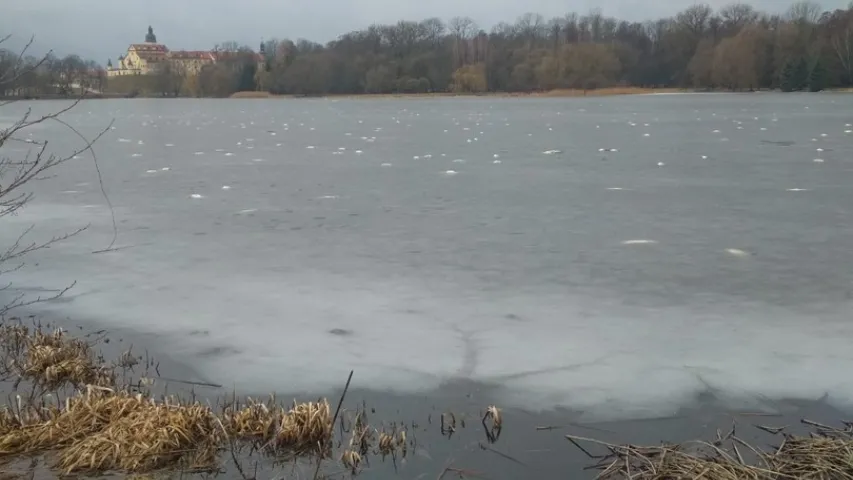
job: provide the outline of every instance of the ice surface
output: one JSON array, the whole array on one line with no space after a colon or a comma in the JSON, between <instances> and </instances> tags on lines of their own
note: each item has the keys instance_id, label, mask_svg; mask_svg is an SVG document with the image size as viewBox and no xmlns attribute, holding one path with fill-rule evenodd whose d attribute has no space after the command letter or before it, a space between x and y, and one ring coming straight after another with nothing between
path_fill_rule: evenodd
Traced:
<instances>
[{"instance_id":1,"label":"ice surface","mask_svg":"<svg viewBox=\"0 0 853 480\"><path fill-rule=\"evenodd\" d=\"M745 112L742 97L680 95L613 100L471 100L365 103L339 101L332 112L323 100L288 103L245 102L226 116L216 102L199 101L192 112L168 102L136 102L138 116L128 118L129 102L92 103L104 118L117 118L116 129L98 150L106 187L116 208L120 250L92 256L112 239L110 215L86 156L37 186L35 202L16 216L0 219L0 246L31 224L35 241L91 223L88 232L32 256L28 266L9 277L21 292L78 284L63 300L45 307L59 317L158 334L163 343L150 346L185 362L211 380L249 392L323 392L338 388L353 368L357 387L424 393L458 377L498 386L502 406L573 407L599 418L667 416L704 393L730 404L766 406L779 397L819 398L826 393L837 407L850 407L853 385L847 378L852 359L849 287L853 280L851 165L839 159L853 158L849 135L820 140L830 159L820 168L802 160L809 139L848 121L852 99L839 96L836 108L822 103L825 96L758 96ZM724 144L707 132L735 121L749 127ZM654 140L628 134L632 123L655 122ZM464 173L449 181L447 156L468 159ZM597 145L632 153L602 163ZM143 113L156 112L158 128L138 129ZM381 132L364 156L354 154L371 132ZM481 130L484 141L468 145L463 128ZM720 114L697 122L694 111L712 106ZM506 126L510 122L546 137L538 140ZM493 169L495 152L512 160ZM795 149L761 142L797 141ZM264 132L287 124L274 140ZM50 145L72 145L73 138L59 138ZM234 156L200 154L227 149ZM778 118L771 133L758 130ZM707 152L715 161L703 161L695 152ZM648 168L663 160L672 168Z\"/></svg>"}]
</instances>

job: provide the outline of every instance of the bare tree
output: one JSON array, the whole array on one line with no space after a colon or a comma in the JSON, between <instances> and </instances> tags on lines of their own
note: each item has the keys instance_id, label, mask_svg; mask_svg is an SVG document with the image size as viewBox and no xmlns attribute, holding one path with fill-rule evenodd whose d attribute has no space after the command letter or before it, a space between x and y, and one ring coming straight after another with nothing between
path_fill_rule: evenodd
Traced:
<instances>
[{"instance_id":1,"label":"bare tree","mask_svg":"<svg viewBox=\"0 0 853 480\"><path fill-rule=\"evenodd\" d=\"M708 27L708 23L714 12L708 4L694 4L683 11L677 14L676 19L681 26L692 34L697 37L704 33Z\"/></svg>"},{"instance_id":2,"label":"bare tree","mask_svg":"<svg viewBox=\"0 0 853 480\"><path fill-rule=\"evenodd\" d=\"M35 117L29 109L16 121L9 126L0 130L0 222L5 217L15 215L33 199L33 194L29 189L30 184L44 177L46 172L91 149L94 142L109 130L109 126L93 139L88 140L70 125L59 117L71 110L83 99L82 95L66 107L52 113ZM87 228L86 227L40 242L28 241L27 236L33 230L32 226L23 231L10 245L0 248L0 294L11 292L12 283L4 279L7 275L24 267L23 257L35 251L45 249L56 243L78 234ZM48 140L36 140L24 135L28 129L50 121L57 122L65 126L84 139L84 146L66 155L57 155L48 151ZM28 75L43 62L25 64L21 61L32 42L32 39L23 50L15 63L0 74L0 91L4 91L4 86ZM0 317L6 314L9 310L57 298L72 288L73 283L50 297L27 298L22 294L13 294L0 305ZM29 146L29 150L20 158L14 159L3 155L2 147L12 143L19 143ZM0 108L8 106L18 100L0 101ZM0 45L10 38L4 36L0 41Z\"/></svg>"},{"instance_id":3,"label":"bare tree","mask_svg":"<svg viewBox=\"0 0 853 480\"><path fill-rule=\"evenodd\" d=\"M745 27L754 23L758 20L759 15L752 6L744 3L735 3L726 6L720 10L720 14L723 20L723 27L731 34L737 34Z\"/></svg>"},{"instance_id":4,"label":"bare tree","mask_svg":"<svg viewBox=\"0 0 853 480\"><path fill-rule=\"evenodd\" d=\"M853 3L848 11L838 10L829 15L827 21L829 32L829 43L838 60L839 67L843 73L845 81L849 82L853 81Z\"/></svg>"},{"instance_id":5,"label":"bare tree","mask_svg":"<svg viewBox=\"0 0 853 480\"><path fill-rule=\"evenodd\" d=\"M808 0L804 0L795 3L787 10L787 19L794 22L801 22L807 24L816 24L821 15L822 9L820 5L814 2Z\"/></svg>"},{"instance_id":6,"label":"bare tree","mask_svg":"<svg viewBox=\"0 0 853 480\"><path fill-rule=\"evenodd\" d=\"M476 24L470 17L452 17L448 23L448 29L454 39L454 55L457 67L465 65L467 62L468 40L474 37L479 29Z\"/></svg>"},{"instance_id":7,"label":"bare tree","mask_svg":"<svg viewBox=\"0 0 853 480\"><path fill-rule=\"evenodd\" d=\"M516 22L516 27L518 34L522 35L526 40L528 49L532 48L538 38L544 37L545 27L545 21L542 15L531 13L525 13L518 18Z\"/></svg>"}]
</instances>

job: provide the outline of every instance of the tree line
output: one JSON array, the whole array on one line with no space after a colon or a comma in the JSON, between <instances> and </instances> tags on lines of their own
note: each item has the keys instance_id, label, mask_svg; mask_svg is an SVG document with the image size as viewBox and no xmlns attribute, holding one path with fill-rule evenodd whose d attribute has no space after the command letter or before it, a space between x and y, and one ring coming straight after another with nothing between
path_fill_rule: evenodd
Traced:
<instances>
[{"instance_id":1,"label":"tree line","mask_svg":"<svg viewBox=\"0 0 853 480\"><path fill-rule=\"evenodd\" d=\"M468 17L455 17L446 22L434 17L420 22L402 21L392 25L375 25L342 35L325 45L305 40L271 40L264 43L265 62L259 66L246 47L231 46L235 52L247 52L206 67L192 78L175 71L165 71L155 85L170 85L170 94L201 96L224 96L240 90L267 91L276 94L314 95L329 94L449 92L529 92L556 89L593 89L613 86L674 87L735 90L778 89L785 91L817 90L853 86L853 2L848 8L825 11L815 2L800 1L779 13L762 12L745 3L733 3L716 11L706 4L695 4L670 17L644 22L623 21L594 10L584 15L573 13L548 20L539 14L525 13L513 23L500 23L487 32Z\"/></svg>"},{"instance_id":2,"label":"tree line","mask_svg":"<svg viewBox=\"0 0 853 480\"><path fill-rule=\"evenodd\" d=\"M70 55L60 58L52 54L40 57L27 55L28 47L22 53L2 48L2 42L10 37L0 37L0 80L0 97L17 96L36 96L42 94L72 95L81 93L87 89L100 90L106 86L106 73L96 61L83 59L77 55Z\"/></svg>"}]
</instances>

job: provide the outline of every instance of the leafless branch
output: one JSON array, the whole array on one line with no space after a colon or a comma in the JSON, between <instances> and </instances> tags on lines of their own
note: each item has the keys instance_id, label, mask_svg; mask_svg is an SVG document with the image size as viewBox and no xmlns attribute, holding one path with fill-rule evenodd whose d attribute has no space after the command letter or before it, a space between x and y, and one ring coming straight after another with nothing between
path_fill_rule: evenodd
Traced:
<instances>
[{"instance_id":1,"label":"leafless branch","mask_svg":"<svg viewBox=\"0 0 853 480\"><path fill-rule=\"evenodd\" d=\"M38 296L34 299L25 300L23 294L16 296L11 302L4 306L0 307L0 318L6 314L11 310L32 305L39 303L52 301L61 297L76 285L76 280L61 290L61 291L54 295L47 297Z\"/></svg>"},{"instance_id":2,"label":"leafless branch","mask_svg":"<svg viewBox=\"0 0 853 480\"><path fill-rule=\"evenodd\" d=\"M112 213L113 239L109 248L114 245L117 235L116 223L112 205L106 194L96 154L91 146L112 128L112 122L93 138L87 138L74 127L60 117L78 105L86 96L84 91L68 105L54 112L35 118L29 108L15 123L0 131L0 148L8 142L22 142L32 146L21 159L0 158L0 219L9 215L14 215L34 198L32 192L27 191L26 187L30 182L49 177L45 172L68 161L87 151L92 152L101 189ZM66 234L53 237L46 241L38 242L25 241L35 226L29 226L8 247L0 250L0 267L12 261L13 265L0 269L0 275L7 275L24 267L23 257L34 252L48 248L57 243L68 239L86 230L88 226L83 227ZM57 155L48 151L49 142L45 140L35 140L21 136L25 130L48 121L54 121L67 128L83 140L83 146L66 155ZM24 294L18 295L5 305L0 307L0 317L11 310L59 298L75 285L76 281L50 297L26 298ZM12 68L0 76L0 85L16 80L24 73L19 68L23 61L24 55L34 41L32 37L17 57ZM49 57L45 56L41 61L31 64L28 68L35 69ZM12 291L10 283L1 290ZM8 36L0 39L0 43L8 40Z\"/></svg>"}]
</instances>

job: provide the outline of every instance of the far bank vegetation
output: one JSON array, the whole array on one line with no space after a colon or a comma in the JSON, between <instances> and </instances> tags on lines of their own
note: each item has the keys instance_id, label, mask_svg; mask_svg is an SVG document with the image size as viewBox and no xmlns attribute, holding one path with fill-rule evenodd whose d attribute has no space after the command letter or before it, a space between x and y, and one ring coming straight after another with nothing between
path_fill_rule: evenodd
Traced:
<instances>
[{"instance_id":1,"label":"far bank vegetation","mask_svg":"<svg viewBox=\"0 0 853 480\"><path fill-rule=\"evenodd\" d=\"M75 76L108 92L165 96L220 97L243 91L267 92L274 95L319 95L520 92L541 92L556 89L584 91L615 87L712 89L741 91L769 89L788 91L816 91L853 86L853 7L824 11L818 4L803 0L780 12L760 12L747 3L732 3L715 11L707 4L697 3L671 17L643 22L622 21L598 10L548 19L532 12L521 16L513 23L500 23L487 32L468 17L456 17L446 22L436 18L374 26L343 34L325 45L305 40L268 40L264 45L265 62L259 69L248 48L226 41L216 49L248 53L204 68L197 76L167 69L155 77L103 78L92 64L76 57L52 58L14 85L4 87L2 94L36 95L47 90L67 90ZM15 53L0 53L0 72L16 60Z\"/></svg>"}]
</instances>

